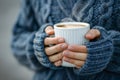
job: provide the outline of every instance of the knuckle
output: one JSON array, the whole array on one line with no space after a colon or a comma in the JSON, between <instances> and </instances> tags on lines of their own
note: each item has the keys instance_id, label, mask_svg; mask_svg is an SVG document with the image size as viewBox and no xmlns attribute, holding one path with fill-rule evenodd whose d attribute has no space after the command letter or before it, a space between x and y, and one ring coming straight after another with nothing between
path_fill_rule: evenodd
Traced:
<instances>
[{"instance_id":1,"label":"knuckle","mask_svg":"<svg viewBox=\"0 0 120 80\"><path fill-rule=\"evenodd\" d=\"M52 57L50 56L48 57L50 61L52 61Z\"/></svg>"},{"instance_id":2,"label":"knuckle","mask_svg":"<svg viewBox=\"0 0 120 80\"><path fill-rule=\"evenodd\" d=\"M58 42L57 38L49 38L48 37L47 42L49 42L49 44L54 44L58 43Z\"/></svg>"},{"instance_id":3,"label":"knuckle","mask_svg":"<svg viewBox=\"0 0 120 80\"><path fill-rule=\"evenodd\" d=\"M61 49L59 44L55 46L55 50L60 51L60 49Z\"/></svg>"},{"instance_id":4,"label":"knuckle","mask_svg":"<svg viewBox=\"0 0 120 80\"><path fill-rule=\"evenodd\" d=\"M61 55L60 54L56 54L56 55L49 56L49 60L52 62L59 61L57 60L61 59Z\"/></svg>"},{"instance_id":5,"label":"knuckle","mask_svg":"<svg viewBox=\"0 0 120 80\"><path fill-rule=\"evenodd\" d=\"M93 29L93 33L95 33L96 35L97 31L96 29L95 29Z\"/></svg>"},{"instance_id":6,"label":"knuckle","mask_svg":"<svg viewBox=\"0 0 120 80\"><path fill-rule=\"evenodd\" d=\"M98 32L98 30L97 29L93 29L93 32L97 34Z\"/></svg>"},{"instance_id":7,"label":"knuckle","mask_svg":"<svg viewBox=\"0 0 120 80\"><path fill-rule=\"evenodd\" d=\"M53 56L49 56L49 60L52 62L54 62L54 57Z\"/></svg>"},{"instance_id":8,"label":"knuckle","mask_svg":"<svg viewBox=\"0 0 120 80\"><path fill-rule=\"evenodd\" d=\"M90 33L94 33L94 29L92 29L91 28Z\"/></svg>"},{"instance_id":9,"label":"knuckle","mask_svg":"<svg viewBox=\"0 0 120 80\"><path fill-rule=\"evenodd\" d=\"M44 40L44 44L48 44L48 38L45 38Z\"/></svg>"},{"instance_id":10,"label":"knuckle","mask_svg":"<svg viewBox=\"0 0 120 80\"><path fill-rule=\"evenodd\" d=\"M75 64L75 61L71 59L69 59L70 63Z\"/></svg>"},{"instance_id":11,"label":"knuckle","mask_svg":"<svg viewBox=\"0 0 120 80\"><path fill-rule=\"evenodd\" d=\"M93 32L97 29L91 29L92 33Z\"/></svg>"},{"instance_id":12,"label":"knuckle","mask_svg":"<svg viewBox=\"0 0 120 80\"><path fill-rule=\"evenodd\" d=\"M85 62L84 61L80 61L82 62L79 62L78 66L83 66Z\"/></svg>"},{"instance_id":13,"label":"knuckle","mask_svg":"<svg viewBox=\"0 0 120 80\"><path fill-rule=\"evenodd\" d=\"M57 59L61 59L62 58L62 54L60 52L57 57Z\"/></svg>"},{"instance_id":14,"label":"knuckle","mask_svg":"<svg viewBox=\"0 0 120 80\"><path fill-rule=\"evenodd\" d=\"M56 40L54 39L56 38L49 38L49 43L54 44Z\"/></svg>"},{"instance_id":15,"label":"knuckle","mask_svg":"<svg viewBox=\"0 0 120 80\"><path fill-rule=\"evenodd\" d=\"M49 55L49 47L46 47L45 50L46 55Z\"/></svg>"},{"instance_id":16,"label":"knuckle","mask_svg":"<svg viewBox=\"0 0 120 80\"><path fill-rule=\"evenodd\" d=\"M54 38L52 41L56 43L58 43L58 38Z\"/></svg>"},{"instance_id":17,"label":"knuckle","mask_svg":"<svg viewBox=\"0 0 120 80\"><path fill-rule=\"evenodd\" d=\"M49 37L47 37L46 39L45 37L44 44L49 45L53 43L53 39Z\"/></svg>"},{"instance_id":18,"label":"knuckle","mask_svg":"<svg viewBox=\"0 0 120 80\"><path fill-rule=\"evenodd\" d=\"M72 53L69 55L74 58L76 58L76 55Z\"/></svg>"}]
</instances>

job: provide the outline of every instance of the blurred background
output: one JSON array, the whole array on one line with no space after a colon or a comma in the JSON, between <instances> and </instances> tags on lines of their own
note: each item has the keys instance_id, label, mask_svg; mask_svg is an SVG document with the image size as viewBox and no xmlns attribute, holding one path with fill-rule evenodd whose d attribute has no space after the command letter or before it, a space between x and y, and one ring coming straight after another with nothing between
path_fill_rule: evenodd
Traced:
<instances>
[{"instance_id":1,"label":"blurred background","mask_svg":"<svg viewBox=\"0 0 120 80\"><path fill-rule=\"evenodd\" d=\"M12 28L17 17L19 12L20 4L20 0L0 0L0 80L32 80L33 74L33 72L22 66L18 64L18 63L14 57L13 56L10 48L11 32Z\"/></svg>"}]
</instances>

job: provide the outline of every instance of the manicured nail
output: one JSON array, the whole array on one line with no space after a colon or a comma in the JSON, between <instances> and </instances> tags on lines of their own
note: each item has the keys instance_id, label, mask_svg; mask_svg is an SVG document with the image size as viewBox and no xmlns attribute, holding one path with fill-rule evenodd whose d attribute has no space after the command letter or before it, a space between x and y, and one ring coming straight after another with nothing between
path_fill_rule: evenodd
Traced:
<instances>
[{"instance_id":1,"label":"manicured nail","mask_svg":"<svg viewBox=\"0 0 120 80\"><path fill-rule=\"evenodd\" d=\"M62 46L61 44L61 48L63 48L63 49L67 47L67 44L63 44Z\"/></svg>"},{"instance_id":2,"label":"manicured nail","mask_svg":"<svg viewBox=\"0 0 120 80\"><path fill-rule=\"evenodd\" d=\"M65 41L63 40L65 39L61 38L57 40L59 41L57 42L61 42L60 43Z\"/></svg>"},{"instance_id":3,"label":"manicured nail","mask_svg":"<svg viewBox=\"0 0 120 80\"><path fill-rule=\"evenodd\" d=\"M63 53L64 55L68 55L70 53L68 51L64 51Z\"/></svg>"}]
</instances>

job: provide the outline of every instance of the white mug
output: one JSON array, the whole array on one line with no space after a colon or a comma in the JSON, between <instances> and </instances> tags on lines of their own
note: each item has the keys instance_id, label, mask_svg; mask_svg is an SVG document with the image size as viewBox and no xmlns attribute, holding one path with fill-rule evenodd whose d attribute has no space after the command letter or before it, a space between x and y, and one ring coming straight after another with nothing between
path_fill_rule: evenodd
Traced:
<instances>
[{"instance_id":1,"label":"white mug","mask_svg":"<svg viewBox=\"0 0 120 80\"><path fill-rule=\"evenodd\" d=\"M80 22L60 22L62 23L58 23L54 25L55 37L63 37L64 38L66 43L69 45L70 44L83 45L89 41L86 39L85 40L85 35L90 29L90 25L88 23ZM72 64L64 61L62 61L62 66L67 67L74 67L76 66Z\"/></svg>"}]
</instances>

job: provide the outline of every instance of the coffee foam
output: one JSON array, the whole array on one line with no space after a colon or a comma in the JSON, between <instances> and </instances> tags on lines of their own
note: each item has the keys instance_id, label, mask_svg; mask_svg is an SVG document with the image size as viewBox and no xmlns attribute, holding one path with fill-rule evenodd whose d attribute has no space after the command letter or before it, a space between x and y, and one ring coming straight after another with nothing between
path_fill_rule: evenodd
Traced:
<instances>
[{"instance_id":1,"label":"coffee foam","mask_svg":"<svg viewBox=\"0 0 120 80\"><path fill-rule=\"evenodd\" d=\"M82 24L65 24L67 25L63 24L59 25L61 24L57 25L57 27L62 28L71 28L82 27L86 27L86 25Z\"/></svg>"}]
</instances>

